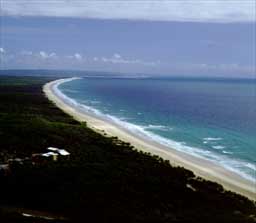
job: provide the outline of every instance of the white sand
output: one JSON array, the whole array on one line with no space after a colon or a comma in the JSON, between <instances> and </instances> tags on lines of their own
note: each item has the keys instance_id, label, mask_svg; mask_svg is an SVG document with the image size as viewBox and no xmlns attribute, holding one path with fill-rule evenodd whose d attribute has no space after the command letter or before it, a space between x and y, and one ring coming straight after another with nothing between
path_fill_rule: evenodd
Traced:
<instances>
[{"instance_id":1,"label":"white sand","mask_svg":"<svg viewBox=\"0 0 256 223\"><path fill-rule=\"evenodd\" d=\"M66 81L66 79L55 80L44 85L43 90L49 100L56 104L56 106L79 121L85 121L88 127L102 134L105 133L109 136L116 136L123 141L131 143L136 148L146 152L157 155L167 160L169 160L172 165L177 166L181 166L190 170L194 172L196 175L212 181L220 183L226 189L243 195L253 200L256 200L256 181L252 182L243 178L237 174L230 171L207 160L195 157L178 151L174 149L168 148L162 145L143 138L137 136L127 131L121 127L109 122L104 121L84 112L77 111L75 108L68 104L53 91L54 86Z\"/></svg>"}]
</instances>

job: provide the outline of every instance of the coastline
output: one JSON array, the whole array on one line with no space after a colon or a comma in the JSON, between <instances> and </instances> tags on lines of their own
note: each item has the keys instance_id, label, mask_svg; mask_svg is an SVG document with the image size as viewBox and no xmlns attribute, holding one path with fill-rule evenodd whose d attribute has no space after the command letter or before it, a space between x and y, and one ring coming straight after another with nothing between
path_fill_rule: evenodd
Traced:
<instances>
[{"instance_id":1,"label":"coastline","mask_svg":"<svg viewBox=\"0 0 256 223\"><path fill-rule=\"evenodd\" d=\"M68 80L72 80L75 78L69 78L67 79L61 79L50 82L44 85L43 90L48 99L52 101L59 108L79 121L86 121L88 127L102 134L105 133L109 136L116 136L123 141L128 142L138 149L161 157L170 161L173 166L181 166L194 172L198 176L202 177L208 180L214 181L221 184L224 188L245 196L253 200L256 200L256 184L243 178L237 174L227 170L224 168L210 161L195 157L191 155L183 153L157 143L135 135L127 131L123 128L114 124L98 118L90 114L79 111L72 106L68 104L54 92L54 87L59 84Z\"/></svg>"}]
</instances>

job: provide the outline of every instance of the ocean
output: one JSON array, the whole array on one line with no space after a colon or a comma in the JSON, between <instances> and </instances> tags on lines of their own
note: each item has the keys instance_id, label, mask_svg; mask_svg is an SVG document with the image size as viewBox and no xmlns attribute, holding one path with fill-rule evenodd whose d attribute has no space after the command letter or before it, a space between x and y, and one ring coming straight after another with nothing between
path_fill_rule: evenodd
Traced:
<instances>
[{"instance_id":1,"label":"ocean","mask_svg":"<svg viewBox=\"0 0 256 223\"><path fill-rule=\"evenodd\" d=\"M234 172L251 181L255 181L256 177L256 80L229 79L169 78L98 78L87 77L66 82L58 86L58 90L68 98L68 100L86 112L105 120L116 124L137 135L148 138L164 145L185 153L212 161Z\"/></svg>"}]
</instances>

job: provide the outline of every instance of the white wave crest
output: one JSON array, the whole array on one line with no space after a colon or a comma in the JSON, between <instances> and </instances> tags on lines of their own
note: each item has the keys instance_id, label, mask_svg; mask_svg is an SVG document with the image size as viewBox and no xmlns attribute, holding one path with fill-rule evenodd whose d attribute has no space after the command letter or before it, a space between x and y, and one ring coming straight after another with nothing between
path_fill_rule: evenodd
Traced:
<instances>
[{"instance_id":1,"label":"white wave crest","mask_svg":"<svg viewBox=\"0 0 256 223\"><path fill-rule=\"evenodd\" d=\"M225 154L234 154L232 152L223 150L222 152Z\"/></svg>"},{"instance_id":2,"label":"white wave crest","mask_svg":"<svg viewBox=\"0 0 256 223\"><path fill-rule=\"evenodd\" d=\"M144 129L152 130L156 130L167 131L173 130L174 129L168 126L158 125L150 125L152 124L149 125L144 127Z\"/></svg>"},{"instance_id":3,"label":"white wave crest","mask_svg":"<svg viewBox=\"0 0 256 223\"><path fill-rule=\"evenodd\" d=\"M219 145L215 145L217 146L212 146L212 148L219 150L226 148L225 146Z\"/></svg>"},{"instance_id":4,"label":"white wave crest","mask_svg":"<svg viewBox=\"0 0 256 223\"><path fill-rule=\"evenodd\" d=\"M207 138L202 138L206 141L218 141L223 139L219 137L213 138L215 137L205 137Z\"/></svg>"},{"instance_id":5,"label":"white wave crest","mask_svg":"<svg viewBox=\"0 0 256 223\"><path fill-rule=\"evenodd\" d=\"M246 166L254 171L256 171L256 164L248 163L247 162Z\"/></svg>"}]
</instances>

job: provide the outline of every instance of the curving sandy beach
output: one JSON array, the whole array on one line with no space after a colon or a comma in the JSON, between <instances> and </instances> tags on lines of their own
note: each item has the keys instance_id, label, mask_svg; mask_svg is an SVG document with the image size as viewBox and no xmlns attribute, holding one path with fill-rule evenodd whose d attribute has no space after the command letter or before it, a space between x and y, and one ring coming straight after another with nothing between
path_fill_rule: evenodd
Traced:
<instances>
[{"instance_id":1,"label":"curving sandy beach","mask_svg":"<svg viewBox=\"0 0 256 223\"><path fill-rule=\"evenodd\" d=\"M118 126L113 123L107 122L87 113L79 111L73 106L69 104L61 97L54 91L54 88L61 83L65 82L69 80L73 80L73 78L66 79L61 79L50 82L44 85L43 90L47 97L58 107L68 114L72 116L79 121L86 121L88 126L89 127L102 134L105 133L109 136L116 136L120 139L124 141L128 142L135 147L146 152L157 155L165 159L169 160L172 165L177 165L182 166L193 171L197 175L209 180L217 182L224 186L225 189L244 195L253 200L256 200L256 178L254 182L248 181L237 174L230 171L207 160L201 159L178 151L174 149L171 149L164 146L155 142L147 140L141 137L135 135L119 126Z\"/></svg>"}]
</instances>

